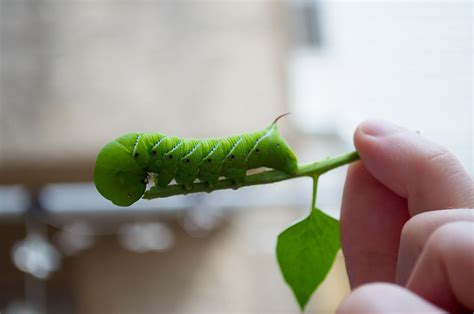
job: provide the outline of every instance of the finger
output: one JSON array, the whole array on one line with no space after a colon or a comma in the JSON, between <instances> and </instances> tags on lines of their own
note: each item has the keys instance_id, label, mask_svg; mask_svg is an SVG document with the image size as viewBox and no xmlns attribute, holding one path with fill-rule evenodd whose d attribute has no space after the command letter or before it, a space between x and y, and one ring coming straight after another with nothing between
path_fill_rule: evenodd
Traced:
<instances>
[{"instance_id":1,"label":"finger","mask_svg":"<svg viewBox=\"0 0 474 314\"><path fill-rule=\"evenodd\" d=\"M375 283L362 286L351 293L343 302L336 312L341 314L348 313L435 313L446 313L443 310L429 303L408 290L393 284L379 283Z\"/></svg>"},{"instance_id":2,"label":"finger","mask_svg":"<svg viewBox=\"0 0 474 314\"><path fill-rule=\"evenodd\" d=\"M408 208L412 216L423 211L451 208L474 208L474 185L472 180L455 156L443 147L429 141L418 134L385 122L373 120L362 123L357 129L354 136L355 145L366 168L375 178L400 196L408 199Z\"/></svg>"},{"instance_id":3,"label":"finger","mask_svg":"<svg viewBox=\"0 0 474 314\"><path fill-rule=\"evenodd\" d=\"M405 285L422 250L431 234L437 229L443 225L451 222L462 221L469 221L474 222L474 211L471 209L455 209L451 210L442 210L423 213L415 216L408 221L404 226L402 230L398 258L397 267L396 282L401 285Z\"/></svg>"},{"instance_id":4,"label":"finger","mask_svg":"<svg viewBox=\"0 0 474 314\"><path fill-rule=\"evenodd\" d=\"M376 281L382 281L395 282L397 256L399 248L399 241L402 228L404 224L409 218L407 209L406 200L392 192L379 182L366 170L360 161L350 166L347 176L343 195L340 224L341 228L341 243L346 262L349 279L352 288L365 283Z\"/></svg>"},{"instance_id":5,"label":"finger","mask_svg":"<svg viewBox=\"0 0 474 314\"><path fill-rule=\"evenodd\" d=\"M439 228L430 236L422 253L409 279L407 286L409 289L438 306L451 312L459 312L463 307L474 311L474 223L470 222L453 222L445 225Z\"/></svg>"}]
</instances>

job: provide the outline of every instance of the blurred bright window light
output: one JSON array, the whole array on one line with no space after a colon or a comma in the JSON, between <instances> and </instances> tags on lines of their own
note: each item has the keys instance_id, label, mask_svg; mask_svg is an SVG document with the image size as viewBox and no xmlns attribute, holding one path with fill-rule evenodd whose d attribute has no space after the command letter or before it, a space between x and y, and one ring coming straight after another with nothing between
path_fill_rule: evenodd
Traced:
<instances>
[{"instance_id":1,"label":"blurred bright window light","mask_svg":"<svg viewBox=\"0 0 474 314\"><path fill-rule=\"evenodd\" d=\"M317 18L316 22L303 23L308 27L320 27L315 33L321 38L319 45L296 44L290 55L288 66L289 103L298 125L303 132L321 134L335 134L341 136L347 143L351 143L353 131L359 122L368 118L379 118L392 121L420 132L454 151L471 173L473 153L472 130L473 113L472 92L472 1L464 1L303 1L314 3L316 14L306 14L305 18Z\"/></svg>"},{"instance_id":2,"label":"blurred bright window light","mask_svg":"<svg viewBox=\"0 0 474 314\"><path fill-rule=\"evenodd\" d=\"M10 186L0 186L0 218L7 218L20 217L26 210L29 206L29 199L27 191L22 186L16 185L12 185Z\"/></svg>"},{"instance_id":3,"label":"blurred bright window light","mask_svg":"<svg viewBox=\"0 0 474 314\"><path fill-rule=\"evenodd\" d=\"M126 213L132 210L150 211L170 212L185 208L190 206L190 202L183 196L179 196L172 198L161 199L159 205L155 202L150 202L142 199L130 207L120 207L115 205L111 202L101 196L97 191L93 183L59 183L55 184L48 184L41 190L40 197L41 203L46 210L52 213L69 213L73 214L80 213L80 214L96 212Z\"/></svg>"}]
</instances>

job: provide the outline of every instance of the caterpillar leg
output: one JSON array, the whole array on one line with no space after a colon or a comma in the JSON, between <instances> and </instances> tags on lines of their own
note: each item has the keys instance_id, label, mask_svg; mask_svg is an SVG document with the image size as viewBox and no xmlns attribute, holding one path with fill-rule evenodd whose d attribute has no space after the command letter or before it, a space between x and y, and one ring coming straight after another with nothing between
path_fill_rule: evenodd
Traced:
<instances>
[{"instance_id":1,"label":"caterpillar leg","mask_svg":"<svg viewBox=\"0 0 474 314\"><path fill-rule=\"evenodd\" d=\"M233 168L231 168L226 170L224 176L232 180L233 182L233 187L231 187L235 190L239 188L245 183L246 171L245 169Z\"/></svg>"}]
</instances>

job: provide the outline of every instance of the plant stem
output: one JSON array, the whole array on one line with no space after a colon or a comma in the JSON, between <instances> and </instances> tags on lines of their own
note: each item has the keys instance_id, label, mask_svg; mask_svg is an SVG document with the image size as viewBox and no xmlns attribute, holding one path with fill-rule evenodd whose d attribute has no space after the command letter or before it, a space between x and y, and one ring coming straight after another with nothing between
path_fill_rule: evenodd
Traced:
<instances>
[{"instance_id":1,"label":"plant stem","mask_svg":"<svg viewBox=\"0 0 474 314\"><path fill-rule=\"evenodd\" d=\"M304 165L298 168L297 172L293 175L277 170L266 171L259 173L247 176L243 185L239 186L235 185L234 181L230 179L225 179L218 181L212 188L206 183L195 183L191 190L187 190L181 185L171 185L164 187L153 187L146 191L143 197L145 199L163 198L178 195L182 195L194 193L205 192L209 193L216 190L229 189L237 189L241 187L273 183L285 180L306 176L313 177L318 176L330 170L350 163L359 159L358 153L356 151L328 158L324 160Z\"/></svg>"},{"instance_id":2,"label":"plant stem","mask_svg":"<svg viewBox=\"0 0 474 314\"><path fill-rule=\"evenodd\" d=\"M316 208L317 190L318 186L318 182L320 174L316 174L318 175L313 176L313 186L312 197L312 201L311 210L315 209Z\"/></svg>"}]
</instances>

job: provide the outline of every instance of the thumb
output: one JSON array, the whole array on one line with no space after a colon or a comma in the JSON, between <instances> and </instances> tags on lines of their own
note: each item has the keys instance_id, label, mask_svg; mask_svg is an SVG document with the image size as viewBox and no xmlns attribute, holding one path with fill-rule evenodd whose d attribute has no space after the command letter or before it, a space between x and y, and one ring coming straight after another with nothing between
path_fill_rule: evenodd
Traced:
<instances>
[{"instance_id":1,"label":"thumb","mask_svg":"<svg viewBox=\"0 0 474 314\"><path fill-rule=\"evenodd\" d=\"M468 173L453 154L446 149L428 140L416 133L383 121L371 120L360 124L354 135L354 142L365 168L379 181L388 188L400 196L407 199L410 214L414 215L425 211L451 208L474 207L474 184Z\"/></svg>"}]
</instances>

